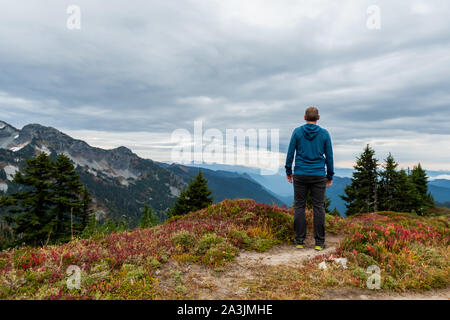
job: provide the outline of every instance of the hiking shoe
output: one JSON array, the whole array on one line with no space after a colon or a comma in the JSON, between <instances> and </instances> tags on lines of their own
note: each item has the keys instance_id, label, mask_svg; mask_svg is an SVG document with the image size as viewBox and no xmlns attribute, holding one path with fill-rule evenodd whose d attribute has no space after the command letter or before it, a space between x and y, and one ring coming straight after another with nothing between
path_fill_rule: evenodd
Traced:
<instances>
[{"instance_id":1,"label":"hiking shoe","mask_svg":"<svg viewBox=\"0 0 450 320\"><path fill-rule=\"evenodd\" d=\"M325 247L323 246L316 245L315 248L316 251L320 251L324 250Z\"/></svg>"},{"instance_id":2,"label":"hiking shoe","mask_svg":"<svg viewBox=\"0 0 450 320\"><path fill-rule=\"evenodd\" d=\"M304 245L303 244L300 244L296 245L296 248L299 249L303 249L304 247Z\"/></svg>"}]
</instances>

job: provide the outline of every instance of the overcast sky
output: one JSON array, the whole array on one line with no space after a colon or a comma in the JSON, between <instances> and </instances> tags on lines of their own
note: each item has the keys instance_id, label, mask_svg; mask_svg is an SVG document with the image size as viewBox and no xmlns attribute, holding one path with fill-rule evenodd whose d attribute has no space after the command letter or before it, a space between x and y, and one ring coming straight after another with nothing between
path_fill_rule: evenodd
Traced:
<instances>
[{"instance_id":1,"label":"overcast sky","mask_svg":"<svg viewBox=\"0 0 450 320\"><path fill-rule=\"evenodd\" d=\"M171 134L175 129L183 128L193 132L194 120L203 120L203 129L216 128L222 131L233 128L280 129L280 157L282 161L293 129L303 123L303 111L309 105L318 105L322 118L319 124L330 131L334 145L336 166L351 167L365 144L369 143L376 149L378 158L383 160L390 150L404 168L420 161L428 169L450 171L450 2L441 0L429 1L364 1L196 0L144 1L78 0L64 1L0 0L0 119L20 128L27 123L38 123L56 128L95 146L110 148L125 145L141 156L170 162ZM74 3L81 8L81 30L69 30L66 25L69 15L65 10ZM374 4L381 9L381 26L379 30L367 28L367 8Z\"/></svg>"}]
</instances>

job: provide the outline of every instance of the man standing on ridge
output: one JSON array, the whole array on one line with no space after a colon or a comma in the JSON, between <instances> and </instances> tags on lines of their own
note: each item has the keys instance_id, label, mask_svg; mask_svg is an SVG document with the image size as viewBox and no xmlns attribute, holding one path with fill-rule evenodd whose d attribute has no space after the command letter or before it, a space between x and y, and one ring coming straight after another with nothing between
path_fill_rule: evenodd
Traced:
<instances>
[{"instance_id":1,"label":"man standing on ridge","mask_svg":"<svg viewBox=\"0 0 450 320\"><path fill-rule=\"evenodd\" d=\"M306 124L295 129L292 135L289 146L285 166L287 178L289 182L294 184L294 206L295 210L294 217L295 243L297 248L302 249L306 235L306 227L305 210L308 191L310 191L312 199L314 215L314 227L315 249L319 251L325 249L325 214L324 201L326 188L331 186L334 173L333 152L331 138L328 131L318 126L317 122L320 118L318 109L315 107L308 107L305 112L305 116ZM294 175L292 172L292 165L294 157L295 152L295 162Z\"/></svg>"}]
</instances>

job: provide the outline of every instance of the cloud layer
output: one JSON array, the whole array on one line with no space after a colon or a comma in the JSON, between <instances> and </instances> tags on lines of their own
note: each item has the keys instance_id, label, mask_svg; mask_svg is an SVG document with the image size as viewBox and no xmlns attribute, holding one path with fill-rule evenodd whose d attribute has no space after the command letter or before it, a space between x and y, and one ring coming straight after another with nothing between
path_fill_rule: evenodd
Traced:
<instances>
[{"instance_id":1,"label":"cloud layer","mask_svg":"<svg viewBox=\"0 0 450 320\"><path fill-rule=\"evenodd\" d=\"M104 147L127 146L144 156L157 160L170 160L170 136L173 130L183 128L192 131L194 120L203 120L205 129L216 128L224 132L228 128L276 128L280 130L280 156L282 160L292 129L302 123L304 107L317 104L322 116L321 124L333 135L337 166L351 167L355 157L366 143L372 143L382 160L390 150L405 167L420 161L429 169L450 169L450 55L450 4L444 1L375 1L381 10L381 30L368 30L366 9L374 3L367 1L293 1L221 0L133 1L47 1L45 7L40 0L27 1L26 5L10 0L0 0L0 118L18 127L31 122L54 126L94 145ZM75 2L81 9L81 30L68 30L66 8Z\"/></svg>"}]
</instances>

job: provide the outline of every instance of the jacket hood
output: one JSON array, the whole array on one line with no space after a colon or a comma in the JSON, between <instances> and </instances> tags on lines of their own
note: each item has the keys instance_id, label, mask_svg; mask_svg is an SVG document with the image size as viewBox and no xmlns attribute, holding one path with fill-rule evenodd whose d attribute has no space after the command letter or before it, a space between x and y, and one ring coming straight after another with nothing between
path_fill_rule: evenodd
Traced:
<instances>
[{"instance_id":1,"label":"jacket hood","mask_svg":"<svg viewBox=\"0 0 450 320\"><path fill-rule=\"evenodd\" d=\"M304 135L308 140L312 140L317 136L320 131L320 127L317 125L308 123L302 127Z\"/></svg>"}]
</instances>

